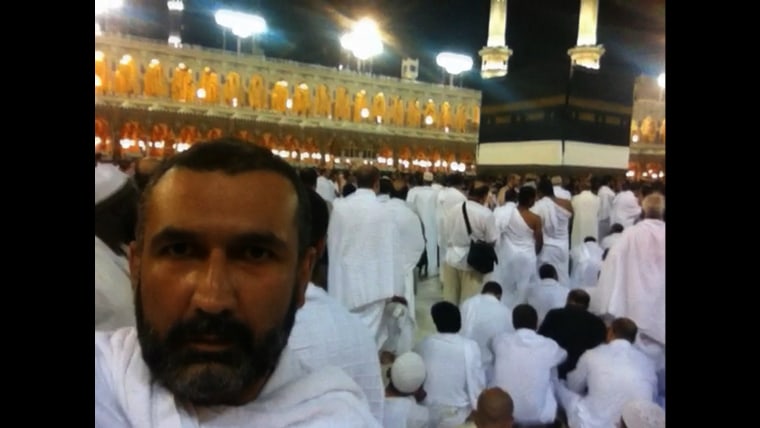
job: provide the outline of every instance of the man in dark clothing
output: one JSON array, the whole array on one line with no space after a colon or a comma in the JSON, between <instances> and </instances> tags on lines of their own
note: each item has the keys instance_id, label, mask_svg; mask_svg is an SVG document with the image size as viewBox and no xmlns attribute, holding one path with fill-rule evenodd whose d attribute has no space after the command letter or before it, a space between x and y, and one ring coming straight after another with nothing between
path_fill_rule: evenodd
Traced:
<instances>
[{"instance_id":1,"label":"man in dark clothing","mask_svg":"<svg viewBox=\"0 0 760 428\"><path fill-rule=\"evenodd\" d=\"M579 289L569 291L565 308L550 309L537 333L554 340L568 353L567 358L558 368L559 379L565 379L568 372L574 369L580 356L587 350L591 349L605 342L607 329L603 321L597 316L588 311L590 297L586 291Z\"/></svg>"}]
</instances>

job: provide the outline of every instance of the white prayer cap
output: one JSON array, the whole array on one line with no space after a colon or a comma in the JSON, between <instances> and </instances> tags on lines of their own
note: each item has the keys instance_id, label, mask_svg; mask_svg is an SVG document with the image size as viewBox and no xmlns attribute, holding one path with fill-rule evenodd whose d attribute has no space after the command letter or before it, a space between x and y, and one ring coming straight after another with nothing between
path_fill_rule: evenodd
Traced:
<instances>
[{"instance_id":1,"label":"white prayer cap","mask_svg":"<svg viewBox=\"0 0 760 428\"><path fill-rule=\"evenodd\" d=\"M553 176L551 179L551 180L552 185L562 185L563 181L562 177L560 176Z\"/></svg>"},{"instance_id":2,"label":"white prayer cap","mask_svg":"<svg viewBox=\"0 0 760 428\"><path fill-rule=\"evenodd\" d=\"M655 403L650 401L640 400L629 401L623 408L622 413L622 418L625 424L629 428L665 428L665 413L664 409Z\"/></svg>"},{"instance_id":3,"label":"white prayer cap","mask_svg":"<svg viewBox=\"0 0 760 428\"><path fill-rule=\"evenodd\" d=\"M428 182L432 182L434 179L434 177L432 173L428 171L423 174L423 181Z\"/></svg>"},{"instance_id":4,"label":"white prayer cap","mask_svg":"<svg viewBox=\"0 0 760 428\"><path fill-rule=\"evenodd\" d=\"M390 371L391 382L396 389L401 393L410 394L416 392L424 383L426 376L426 369L423 359L417 354L413 352L406 352L395 359Z\"/></svg>"},{"instance_id":5,"label":"white prayer cap","mask_svg":"<svg viewBox=\"0 0 760 428\"><path fill-rule=\"evenodd\" d=\"M116 166L112 164L100 163L95 169L95 205L105 200L114 194L127 183L129 177Z\"/></svg>"}]
</instances>

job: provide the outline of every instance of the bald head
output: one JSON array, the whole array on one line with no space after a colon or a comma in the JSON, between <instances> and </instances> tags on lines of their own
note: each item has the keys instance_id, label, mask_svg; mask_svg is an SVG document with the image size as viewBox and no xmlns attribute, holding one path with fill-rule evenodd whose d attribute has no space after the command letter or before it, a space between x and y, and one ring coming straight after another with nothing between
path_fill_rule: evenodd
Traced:
<instances>
[{"instance_id":1,"label":"bald head","mask_svg":"<svg viewBox=\"0 0 760 428\"><path fill-rule=\"evenodd\" d=\"M498 387L486 389L478 397L477 409L475 413L475 423L477 428L511 428L513 423L513 418L514 404L510 395L506 392Z\"/></svg>"},{"instance_id":2,"label":"bald head","mask_svg":"<svg viewBox=\"0 0 760 428\"><path fill-rule=\"evenodd\" d=\"M642 208L645 218L656 219L662 219L664 215L665 207L665 197L661 193L657 192L652 192L643 199L641 204Z\"/></svg>"}]
</instances>

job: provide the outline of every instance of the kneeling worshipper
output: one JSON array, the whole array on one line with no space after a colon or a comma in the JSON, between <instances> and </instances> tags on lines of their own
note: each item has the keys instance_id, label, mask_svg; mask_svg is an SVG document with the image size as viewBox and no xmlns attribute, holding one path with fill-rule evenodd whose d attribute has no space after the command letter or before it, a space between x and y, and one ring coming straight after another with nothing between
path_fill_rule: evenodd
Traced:
<instances>
[{"instance_id":1,"label":"kneeling worshipper","mask_svg":"<svg viewBox=\"0 0 760 428\"><path fill-rule=\"evenodd\" d=\"M426 376L426 368L424 362L420 356L413 352L407 352L397 358L389 369L389 383L386 390L384 417L384 427L401 428L432 428L430 421L430 414L428 408L417 403L424 399L425 393L423 386Z\"/></svg>"},{"instance_id":2,"label":"kneeling worshipper","mask_svg":"<svg viewBox=\"0 0 760 428\"><path fill-rule=\"evenodd\" d=\"M622 416L620 423L620 428L665 428L665 410L656 404L645 400L634 400L629 402L623 407Z\"/></svg>"}]
</instances>

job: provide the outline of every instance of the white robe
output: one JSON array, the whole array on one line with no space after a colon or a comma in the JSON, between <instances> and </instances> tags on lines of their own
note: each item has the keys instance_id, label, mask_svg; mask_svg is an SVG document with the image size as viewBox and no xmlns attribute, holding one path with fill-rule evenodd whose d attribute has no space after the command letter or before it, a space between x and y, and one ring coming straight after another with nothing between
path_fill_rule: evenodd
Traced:
<instances>
[{"instance_id":1,"label":"white robe","mask_svg":"<svg viewBox=\"0 0 760 428\"><path fill-rule=\"evenodd\" d=\"M413 397L409 396L405 397L386 397L385 414L383 426L387 428L434 428L430 424L430 414L428 408L417 404Z\"/></svg>"},{"instance_id":2,"label":"white robe","mask_svg":"<svg viewBox=\"0 0 760 428\"><path fill-rule=\"evenodd\" d=\"M567 200L571 200L573 196L571 192L558 185L554 185L553 188L554 192L554 196L558 198Z\"/></svg>"},{"instance_id":3,"label":"white robe","mask_svg":"<svg viewBox=\"0 0 760 428\"><path fill-rule=\"evenodd\" d=\"M332 203L336 198L336 186L334 182L323 176L319 176L317 179L316 192L326 201Z\"/></svg>"},{"instance_id":4,"label":"white robe","mask_svg":"<svg viewBox=\"0 0 760 428\"><path fill-rule=\"evenodd\" d=\"M608 186L604 185L599 188L598 195L600 201L599 214L599 231L598 240L602 239L609 234L611 225L610 218L613 201L615 197L615 192Z\"/></svg>"},{"instance_id":5,"label":"white robe","mask_svg":"<svg viewBox=\"0 0 760 428\"><path fill-rule=\"evenodd\" d=\"M602 264L602 258L604 251L596 242L590 241L575 246L571 252L571 263L572 265L570 287L577 288L594 287L597 283Z\"/></svg>"},{"instance_id":6,"label":"white robe","mask_svg":"<svg viewBox=\"0 0 760 428\"><path fill-rule=\"evenodd\" d=\"M508 259L511 252L511 244L505 236L506 230L512 216L517 212L516 205L514 202L507 202L493 210L495 224L500 238L495 242L495 249L499 263L496 264L493 271L484 277L484 282L491 281L497 282L504 287L503 283L504 279L508 277L509 273L505 264Z\"/></svg>"},{"instance_id":7,"label":"white robe","mask_svg":"<svg viewBox=\"0 0 760 428\"><path fill-rule=\"evenodd\" d=\"M557 379L557 367L567 358L567 352L553 340L539 335L533 330L521 328L513 333L505 333L492 339L492 346L495 357L494 377L491 385L508 391L514 402L514 419L517 424L549 424L555 420L557 405L553 390L552 378Z\"/></svg>"},{"instance_id":8,"label":"white robe","mask_svg":"<svg viewBox=\"0 0 760 428\"><path fill-rule=\"evenodd\" d=\"M607 344L600 345L583 353L573 371L568 373L566 386L558 381L555 387L560 402L566 410L570 427L597 428L610 428L616 425L620 420L623 406L629 401L638 399L651 401L655 399L657 379L654 368L649 359L626 340L616 339ZM587 394L581 395L587 387Z\"/></svg>"},{"instance_id":9,"label":"white robe","mask_svg":"<svg viewBox=\"0 0 760 428\"><path fill-rule=\"evenodd\" d=\"M440 190L437 197L438 209L438 224L437 228L438 232L438 244L440 255L439 259L441 266L446 259L447 246L450 233L446 230L445 221L446 215L453 206L460 205L466 201L466 197L460 190L449 187L445 187Z\"/></svg>"},{"instance_id":10,"label":"white robe","mask_svg":"<svg viewBox=\"0 0 760 428\"><path fill-rule=\"evenodd\" d=\"M606 250L610 248L619 240L622 233L618 232L619 233L615 233L609 234L603 238L601 242L601 246L603 250Z\"/></svg>"},{"instance_id":11,"label":"white robe","mask_svg":"<svg viewBox=\"0 0 760 428\"><path fill-rule=\"evenodd\" d=\"M485 376L482 368L479 348L476 342L458 334L446 333L435 333L428 336L416 346L415 351L423 358L427 371L427 375L424 385L427 396L424 403L430 410L432 426L442 428L455 427L463 423L472 410L476 408L478 397L485 387Z\"/></svg>"},{"instance_id":12,"label":"white robe","mask_svg":"<svg viewBox=\"0 0 760 428\"><path fill-rule=\"evenodd\" d=\"M256 399L242 406L216 406L204 408L180 405L170 391L152 381L149 369L143 361L135 328L127 327L111 332L95 332L95 428L131 427L150 428L230 427L251 426L272 428L299 427L329 428L340 427L381 427L380 423L373 417L363 393L353 380L338 367L327 367L314 372L309 371L288 347L284 348L277 367Z\"/></svg>"},{"instance_id":13,"label":"white robe","mask_svg":"<svg viewBox=\"0 0 760 428\"><path fill-rule=\"evenodd\" d=\"M490 340L495 336L502 333L514 331L512 323L512 310L504 305L493 294L478 294L467 299L460 306L460 310L462 322L461 335L475 341L479 346L481 353L481 359L487 382L491 378L493 367L493 354L490 348Z\"/></svg>"},{"instance_id":14,"label":"white robe","mask_svg":"<svg viewBox=\"0 0 760 428\"><path fill-rule=\"evenodd\" d=\"M586 237L592 237L599 240L599 223L598 219L600 203L599 197L588 190L585 190L572 198L571 202L573 209L573 222L571 238L571 248L583 243Z\"/></svg>"},{"instance_id":15,"label":"white robe","mask_svg":"<svg viewBox=\"0 0 760 428\"><path fill-rule=\"evenodd\" d=\"M527 303L535 309L538 315L538 325L541 325L547 313L552 309L564 307L566 303L568 294L570 289L560 284L552 278L540 279L538 283L531 287L528 297Z\"/></svg>"},{"instance_id":16,"label":"white robe","mask_svg":"<svg viewBox=\"0 0 760 428\"><path fill-rule=\"evenodd\" d=\"M632 191L628 190L619 192L614 198L610 215L610 225L617 223L621 224L625 229L631 226L640 218L641 212L641 207L635 194Z\"/></svg>"},{"instance_id":17,"label":"white robe","mask_svg":"<svg viewBox=\"0 0 760 428\"><path fill-rule=\"evenodd\" d=\"M387 213L382 204L372 190L361 188L345 198L336 199L330 219L327 234L327 245L329 257L328 274L328 293L339 301L351 311L360 315L370 330L375 334L378 350L384 341L380 332L385 301L393 296L397 290L402 290L404 274L401 264L401 256L397 249L401 247L399 230L395 222Z\"/></svg>"},{"instance_id":18,"label":"white robe","mask_svg":"<svg viewBox=\"0 0 760 428\"><path fill-rule=\"evenodd\" d=\"M498 278L493 277L502 287L502 303L511 308L519 304L526 303L529 290L532 284L537 279L537 271L536 267L537 261L534 232L516 208L514 214L510 216L509 221L505 227L502 221L501 231L502 229L501 240L506 248L504 260L499 256L499 265L502 265Z\"/></svg>"},{"instance_id":19,"label":"white robe","mask_svg":"<svg viewBox=\"0 0 760 428\"><path fill-rule=\"evenodd\" d=\"M610 315L614 317L628 317L636 323L640 332L664 346L665 342L665 234L665 222L654 219L645 219L624 230L620 239L610 250L603 264L594 298L591 302L590 310L601 315Z\"/></svg>"},{"instance_id":20,"label":"white robe","mask_svg":"<svg viewBox=\"0 0 760 428\"><path fill-rule=\"evenodd\" d=\"M297 311L295 323L288 341L288 346L303 362L308 368L314 371L330 366L335 366L344 370L362 389L368 400L372 413L378 420L382 420L385 396L380 363L377 352L374 336L356 315L351 313L335 299L330 296L321 288L309 283L306 290L304 306Z\"/></svg>"},{"instance_id":21,"label":"white robe","mask_svg":"<svg viewBox=\"0 0 760 428\"><path fill-rule=\"evenodd\" d=\"M135 326L135 313L134 300L129 273L128 260L124 257L116 254L101 240L96 235L95 243L95 330L114 330L122 327Z\"/></svg>"},{"instance_id":22,"label":"white robe","mask_svg":"<svg viewBox=\"0 0 760 428\"><path fill-rule=\"evenodd\" d=\"M541 251L537 258L537 269L543 264L552 264L557 271L560 283L566 286L569 281L569 223L572 213L560 206L548 197L543 197L534 204L531 211L540 216L542 221L543 241L543 246Z\"/></svg>"},{"instance_id":23,"label":"white robe","mask_svg":"<svg viewBox=\"0 0 760 428\"><path fill-rule=\"evenodd\" d=\"M415 186L408 191L406 202L410 207L420 218L424 226L424 234L426 241L426 245L428 264L428 275L433 276L438 275L439 264L438 253L438 219L439 215L438 196L440 190L434 188L430 186Z\"/></svg>"}]
</instances>

